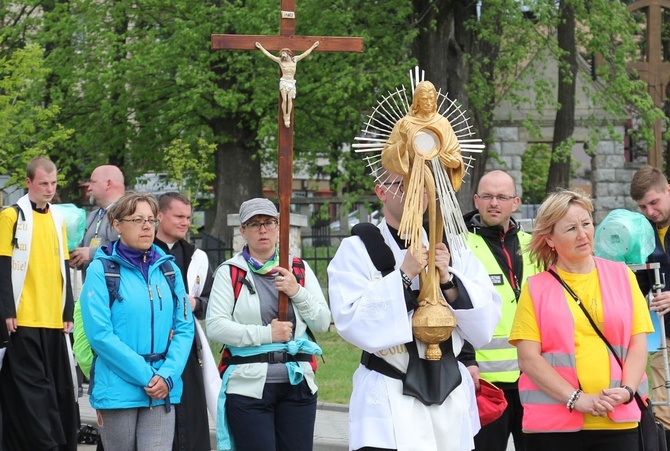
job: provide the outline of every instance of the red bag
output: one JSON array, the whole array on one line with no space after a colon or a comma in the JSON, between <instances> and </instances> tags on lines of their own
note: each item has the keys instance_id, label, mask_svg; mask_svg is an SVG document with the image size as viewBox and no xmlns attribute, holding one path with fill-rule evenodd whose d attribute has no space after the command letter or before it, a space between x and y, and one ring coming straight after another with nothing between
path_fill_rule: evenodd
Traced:
<instances>
[{"instance_id":1,"label":"red bag","mask_svg":"<svg viewBox=\"0 0 670 451\"><path fill-rule=\"evenodd\" d=\"M480 379L480 390L476 392L476 398L481 425L484 426L494 421L499 418L507 407L507 402L505 398L503 390L502 390L484 379Z\"/></svg>"}]
</instances>

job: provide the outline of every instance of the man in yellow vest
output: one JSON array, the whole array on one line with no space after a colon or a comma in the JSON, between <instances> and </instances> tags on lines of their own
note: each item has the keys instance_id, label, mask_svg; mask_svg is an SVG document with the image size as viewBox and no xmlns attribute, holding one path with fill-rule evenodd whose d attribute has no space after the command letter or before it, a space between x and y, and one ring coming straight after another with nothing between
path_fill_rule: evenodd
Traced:
<instances>
[{"instance_id":1,"label":"man in yellow vest","mask_svg":"<svg viewBox=\"0 0 670 451\"><path fill-rule=\"evenodd\" d=\"M519 398L517 382L520 374L518 366L516 348L508 343L509 333L516 311L517 303L521 288L527 277L538 272L524 251L530 239L530 235L520 230L516 222L510 215L520 206L520 199L515 193L515 183L510 174L497 170L486 174L480 179L474 199L476 210L465 215L464 219L469 231L468 243L474 254L484 265L494 286L502 298L502 315L491 342L476 352L476 362L466 363L478 391L480 377L504 390L508 406L500 418L483 427L475 437L476 451L506 451L509 434L512 433L516 451L524 451L521 423L523 411Z\"/></svg>"}]
</instances>

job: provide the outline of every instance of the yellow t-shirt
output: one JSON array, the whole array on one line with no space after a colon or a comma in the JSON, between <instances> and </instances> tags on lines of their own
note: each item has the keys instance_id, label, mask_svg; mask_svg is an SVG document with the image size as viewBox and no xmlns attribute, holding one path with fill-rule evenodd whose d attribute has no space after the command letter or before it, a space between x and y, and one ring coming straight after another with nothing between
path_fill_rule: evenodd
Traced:
<instances>
[{"instance_id":1,"label":"yellow t-shirt","mask_svg":"<svg viewBox=\"0 0 670 451\"><path fill-rule=\"evenodd\" d=\"M575 353L577 376L585 393L598 393L604 388L609 386L610 379L608 350L601 338L594 333L591 325L581 309L570 295L566 293L566 300L575 321ZM572 288L596 324L601 328L603 324L603 309L601 292L596 270L588 274L571 274L558 269L558 273L568 286ZM536 318L534 307L529 291L528 284L524 284L511 330L509 342L514 344L519 340L527 340L541 342L541 335ZM628 269L629 282L631 287L633 303L633 314L632 335L653 332L653 326L645 299L638 287L636 279L632 271ZM629 429L635 427L636 423L616 423L606 418L585 415L584 430L607 429Z\"/></svg>"},{"instance_id":2,"label":"yellow t-shirt","mask_svg":"<svg viewBox=\"0 0 670 451\"><path fill-rule=\"evenodd\" d=\"M17 315L17 326L62 329L63 325L63 305L62 301L63 283L61 272L61 267L64 263L60 257L59 246L51 212L44 214L33 212L33 232L26 276ZM14 228L14 224L17 220L17 211L13 208L6 208L0 215L0 256L12 256L13 250L11 241ZM64 259L69 259L65 222L62 227Z\"/></svg>"},{"instance_id":3,"label":"yellow t-shirt","mask_svg":"<svg viewBox=\"0 0 670 451\"><path fill-rule=\"evenodd\" d=\"M657 232L659 239L659 240L664 251L666 251L665 246L665 237L667 233L670 226L668 226L661 228L657 228Z\"/></svg>"}]
</instances>

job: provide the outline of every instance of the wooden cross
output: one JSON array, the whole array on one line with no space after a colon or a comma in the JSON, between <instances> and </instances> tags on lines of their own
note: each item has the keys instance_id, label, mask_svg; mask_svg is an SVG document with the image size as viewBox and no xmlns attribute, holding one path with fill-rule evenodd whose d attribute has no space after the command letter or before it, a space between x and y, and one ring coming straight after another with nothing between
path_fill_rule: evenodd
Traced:
<instances>
[{"instance_id":1,"label":"wooden cross","mask_svg":"<svg viewBox=\"0 0 670 451\"><path fill-rule=\"evenodd\" d=\"M280 31L279 36L214 34L211 39L213 50L225 49L230 50L257 50L256 42L260 43L265 49L272 51L278 51L284 48L288 48L295 52L308 50L317 40L320 44L313 50L321 52L363 52L363 39L349 37L295 36L296 13L295 0L281 0ZM290 126L286 126L282 113L282 99L280 93L279 100L279 118L278 187L280 206L280 235L279 248L280 266L290 269L289 260L290 204L292 192L293 142L293 110L291 110ZM288 298L284 293L280 293L279 300L279 320L285 321L287 317L288 305Z\"/></svg>"},{"instance_id":2,"label":"wooden cross","mask_svg":"<svg viewBox=\"0 0 670 451\"><path fill-rule=\"evenodd\" d=\"M641 79L649 85L649 93L653 100L656 107L662 108L666 97L665 92L670 80L670 63L663 61L662 48L662 33L664 10L670 10L670 0L639 0L628 5L628 11L633 12L646 8L647 28L646 51L646 61L633 63L628 67L636 69ZM654 126L654 147L648 149L648 165L663 169L662 139L662 126L661 121L657 120Z\"/></svg>"}]
</instances>

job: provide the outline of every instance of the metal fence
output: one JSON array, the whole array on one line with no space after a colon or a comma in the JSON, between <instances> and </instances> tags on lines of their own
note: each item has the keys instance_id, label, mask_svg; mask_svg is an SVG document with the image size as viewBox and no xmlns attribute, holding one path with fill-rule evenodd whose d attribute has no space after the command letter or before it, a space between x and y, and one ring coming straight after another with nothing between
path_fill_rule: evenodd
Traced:
<instances>
[{"instance_id":1,"label":"metal fence","mask_svg":"<svg viewBox=\"0 0 670 451\"><path fill-rule=\"evenodd\" d=\"M207 254L210 264L214 269L222 263L234 255L232 245L228 245L222 240L212 235L203 232L192 237L193 242L202 250Z\"/></svg>"}]
</instances>

